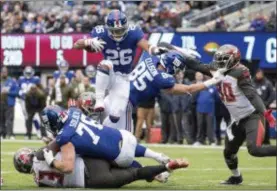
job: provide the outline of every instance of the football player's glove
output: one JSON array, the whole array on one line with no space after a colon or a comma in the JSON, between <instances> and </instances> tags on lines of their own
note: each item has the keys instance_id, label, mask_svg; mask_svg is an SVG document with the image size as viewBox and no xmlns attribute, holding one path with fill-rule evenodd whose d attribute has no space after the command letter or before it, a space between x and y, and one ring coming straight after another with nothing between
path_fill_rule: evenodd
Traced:
<instances>
[{"instance_id":1,"label":"football player's glove","mask_svg":"<svg viewBox=\"0 0 277 191\"><path fill-rule=\"evenodd\" d=\"M103 50L104 46L107 43L101 39L100 39L97 37L93 38L89 38L84 40L86 41L84 41L86 47L89 47L96 52L99 52Z\"/></svg>"}]
</instances>

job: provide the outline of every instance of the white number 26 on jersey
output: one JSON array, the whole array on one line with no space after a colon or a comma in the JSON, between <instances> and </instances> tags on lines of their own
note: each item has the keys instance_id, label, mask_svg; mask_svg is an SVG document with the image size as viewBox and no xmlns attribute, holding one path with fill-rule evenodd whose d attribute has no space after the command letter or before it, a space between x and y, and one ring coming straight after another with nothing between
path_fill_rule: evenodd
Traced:
<instances>
[{"instance_id":1,"label":"white number 26 on jersey","mask_svg":"<svg viewBox=\"0 0 277 191\"><path fill-rule=\"evenodd\" d=\"M92 143L95 145L97 145L100 139L100 137L96 135L95 134L89 127L90 126L92 126L99 129L99 130L103 129L103 126L100 124L99 124L93 120L88 119L85 115L81 115L81 119L78 126L76 130L76 134L77 133L81 136L85 133L83 132L87 132L92 139Z\"/></svg>"},{"instance_id":2,"label":"white number 26 on jersey","mask_svg":"<svg viewBox=\"0 0 277 191\"><path fill-rule=\"evenodd\" d=\"M146 71L146 66L145 62L141 62L132 72L130 76L130 80L133 81L133 85L135 86L137 90L141 91L145 90L147 86L146 81L147 78L150 81L154 80L153 79L153 77L147 69Z\"/></svg>"}]
</instances>

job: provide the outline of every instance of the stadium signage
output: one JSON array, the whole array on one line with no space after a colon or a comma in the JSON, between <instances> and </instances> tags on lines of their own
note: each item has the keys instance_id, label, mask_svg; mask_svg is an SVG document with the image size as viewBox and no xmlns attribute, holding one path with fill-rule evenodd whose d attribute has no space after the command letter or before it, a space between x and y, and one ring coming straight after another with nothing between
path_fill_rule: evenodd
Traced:
<instances>
[{"instance_id":1,"label":"stadium signage","mask_svg":"<svg viewBox=\"0 0 277 191\"><path fill-rule=\"evenodd\" d=\"M2 35L1 46L1 64L11 66L24 66L28 65L42 67L55 67L58 60L61 59L66 59L73 66L79 67L99 63L103 58L100 53L87 53L86 51L74 50L73 45L76 40L82 38L87 38L87 34L73 34L69 35L65 34L27 34L21 35ZM260 68L276 68L276 34L273 32L262 33L258 32L201 32L190 32L188 33L153 33L148 36L146 36L152 44L157 44L158 42L165 41L184 48L188 48L196 50L201 55L200 59L204 62L210 62L212 59L212 53L221 45L227 43L236 45L241 51L243 59L250 60L260 60ZM142 59L147 53L143 53L141 57ZM139 54L142 51L138 51Z\"/></svg>"}]
</instances>

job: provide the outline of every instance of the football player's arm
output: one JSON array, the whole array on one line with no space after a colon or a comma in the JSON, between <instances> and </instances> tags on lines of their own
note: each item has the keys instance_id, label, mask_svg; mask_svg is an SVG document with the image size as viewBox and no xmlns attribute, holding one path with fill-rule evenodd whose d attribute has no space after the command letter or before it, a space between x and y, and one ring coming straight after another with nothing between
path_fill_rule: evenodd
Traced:
<instances>
[{"instance_id":1,"label":"football player's arm","mask_svg":"<svg viewBox=\"0 0 277 191\"><path fill-rule=\"evenodd\" d=\"M167 50L161 47L160 47L153 45L149 44L149 42L145 39L141 39L138 43L137 45L145 51L146 51L151 55L159 55L163 53L167 52Z\"/></svg>"},{"instance_id":2,"label":"football player's arm","mask_svg":"<svg viewBox=\"0 0 277 191\"><path fill-rule=\"evenodd\" d=\"M247 70L243 70L245 71L238 71L238 86L251 103L255 108L258 112L262 113L266 110L265 105L264 105L262 100L256 91L255 87L253 86L252 81L250 77L250 72Z\"/></svg>"},{"instance_id":3,"label":"football player's arm","mask_svg":"<svg viewBox=\"0 0 277 191\"><path fill-rule=\"evenodd\" d=\"M52 150L44 149L44 157L49 166L56 168L58 170L63 173L72 173L74 169L75 159L75 149L72 143L70 141L62 146L61 147L61 160L58 160L54 158Z\"/></svg>"},{"instance_id":4,"label":"football player's arm","mask_svg":"<svg viewBox=\"0 0 277 191\"><path fill-rule=\"evenodd\" d=\"M172 94L186 94L186 93L190 94L195 92L200 91L207 88L204 84L205 83L200 83L196 84L187 85L181 84L175 84L172 88L163 90L167 93Z\"/></svg>"},{"instance_id":5,"label":"football player's arm","mask_svg":"<svg viewBox=\"0 0 277 191\"><path fill-rule=\"evenodd\" d=\"M85 40L87 39L79 39L74 43L73 48L75 49L82 50L83 49L89 52L93 52L95 51L90 48L88 44L87 45Z\"/></svg>"}]
</instances>

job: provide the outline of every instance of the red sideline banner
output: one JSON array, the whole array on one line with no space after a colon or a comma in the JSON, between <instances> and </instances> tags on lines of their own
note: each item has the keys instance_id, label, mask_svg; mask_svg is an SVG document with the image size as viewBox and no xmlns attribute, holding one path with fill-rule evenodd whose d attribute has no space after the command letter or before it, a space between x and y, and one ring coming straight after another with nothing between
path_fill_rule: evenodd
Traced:
<instances>
[{"instance_id":1,"label":"red sideline banner","mask_svg":"<svg viewBox=\"0 0 277 191\"><path fill-rule=\"evenodd\" d=\"M89 53L85 51L81 50L77 50L73 49L73 45L78 39L87 37L86 34L43 34L39 35L29 34L18 34L14 35L1 35L1 64L8 66L26 66L49 67L55 67L58 59L63 59L67 60L71 66L78 66L78 67L95 64L99 63L103 58L101 53Z\"/></svg>"}]
</instances>

